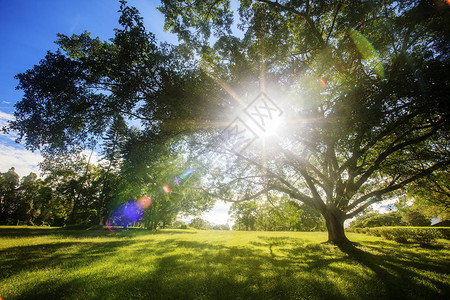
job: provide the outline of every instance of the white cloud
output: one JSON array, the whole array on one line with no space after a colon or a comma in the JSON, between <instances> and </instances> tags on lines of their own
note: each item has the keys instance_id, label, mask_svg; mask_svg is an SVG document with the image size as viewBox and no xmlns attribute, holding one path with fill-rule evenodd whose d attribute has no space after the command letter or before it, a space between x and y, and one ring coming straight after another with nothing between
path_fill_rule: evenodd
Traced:
<instances>
[{"instance_id":1,"label":"white cloud","mask_svg":"<svg viewBox=\"0 0 450 300\"><path fill-rule=\"evenodd\" d=\"M0 103L5 104L9 104L11 103L7 101L3 101Z\"/></svg>"},{"instance_id":2,"label":"white cloud","mask_svg":"<svg viewBox=\"0 0 450 300\"><path fill-rule=\"evenodd\" d=\"M6 122L14 119L14 116L11 114L10 114L0 111L0 127L4 126L8 123Z\"/></svg>"},{"instance_id":3,"label":"white cloud","mask_svg":"<svg viewBox=\"0 0 450 300\"><path fill-rule=\"evenodd\" d=\"M20 145L9 146L5 145L0 145L0 172L5 172L14 166L16 172L20 177L28 175L31 172L35 172L39 177L40 172L38 164L44 160L39 151L32 152L25 149ZM93 164L98 164L100 159L97 153L95 151L92 153L91 162ZM87 160L92 152L84 150L83 153L86 157Z\"/></svg>"},{"instance_id":4,"label":"white cloud","mask_svg":"<svg viewBox=\"0 0 450 300\"><path fill-rule=\"evenodd\" d=\"M31 152L21 148L3 145L0 145L0 171L5 172L12 167L14 167L17 174L22 177L27 175L31 172L34 172L39 175L38 163L42 161L43 159L39 152Z\"/></svg>"}]
</instances>

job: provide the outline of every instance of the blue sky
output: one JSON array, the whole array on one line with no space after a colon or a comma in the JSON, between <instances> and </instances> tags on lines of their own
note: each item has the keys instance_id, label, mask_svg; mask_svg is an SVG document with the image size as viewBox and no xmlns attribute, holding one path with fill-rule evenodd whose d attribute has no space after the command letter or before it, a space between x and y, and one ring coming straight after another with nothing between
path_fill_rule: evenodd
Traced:
<instances>
[{"instance_id":1,"label":"blue sky","mask_svg":"<svg viewBox=\"0 0 450 300\"><path fill-rule=\"evenodd\" d=\"M0 0L0 38L2 42L0 49L0 127L4 125L8 119L11 119L14 111L14 104L22 98L22 91L14 90L18 83L14 76L31 68L43 58L48 50L54 51L58 48L54 43L58 32L66 35L79 34L86 30L94 37L98 36L102 40L108 40L114 36L114 28L118 28L119 8L119 1L109 0ZM41 158L38 152L33 153L25 150L23 146L14 142L15 135L4 135L0 133L0 172L5 172L13 165L20 176L26 175L32 171L39 173L37 165ZM128 5L137 7L141 13L147 30L155 34L158 40L173 43L178 41L175 35L163 31L164 16L155 8L161 3L155 0L129 0ZM205 219L215 223L227 223L228 204L218 203L212 211L204 215Z\"/></svg>"}]
</instances>

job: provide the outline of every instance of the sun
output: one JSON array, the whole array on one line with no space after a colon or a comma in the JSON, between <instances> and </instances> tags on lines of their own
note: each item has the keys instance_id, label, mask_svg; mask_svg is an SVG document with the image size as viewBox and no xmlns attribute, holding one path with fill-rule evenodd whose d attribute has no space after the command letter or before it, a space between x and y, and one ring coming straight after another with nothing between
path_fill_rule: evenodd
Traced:
<instances>
[{"instance_id":1,"label":"sun","mask_svg":"<svg viewBox=\"0 0 450 300\"><path fill-rule=\"evenodd\" d=\"M262 138L267 139L276 137L280 136L280 135L285 127L284 125L284 121L283 116L277 116L279 117L274 117L274 118L267 121L266 120L267 125L261 132L260 134Z\"/></svg>"}]
</instances>

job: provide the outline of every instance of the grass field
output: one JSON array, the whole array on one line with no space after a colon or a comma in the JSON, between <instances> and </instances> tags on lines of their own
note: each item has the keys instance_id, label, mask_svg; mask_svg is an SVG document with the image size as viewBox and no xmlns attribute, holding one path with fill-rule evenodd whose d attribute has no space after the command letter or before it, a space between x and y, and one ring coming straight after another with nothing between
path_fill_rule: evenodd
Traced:
<instances>
[{"instance_id":1,"label":"grass field","mask_svg":"<svg viewBox=\"0 0 450 300\"><path fill-rule=\"evenodd\" d=\"M326 233L280 232L247 232L164 230L152 233L136 230L112 233L105 230L96 231L25 227L0 227L0 298L7 299L450 299L450 250L446 247L425 249L413 244L405 245L362 234L348 233L349 238L359 243L363 253L355 258L347 255L334 246L320 243L326 240Z\"/></svg>"}]
</instances>

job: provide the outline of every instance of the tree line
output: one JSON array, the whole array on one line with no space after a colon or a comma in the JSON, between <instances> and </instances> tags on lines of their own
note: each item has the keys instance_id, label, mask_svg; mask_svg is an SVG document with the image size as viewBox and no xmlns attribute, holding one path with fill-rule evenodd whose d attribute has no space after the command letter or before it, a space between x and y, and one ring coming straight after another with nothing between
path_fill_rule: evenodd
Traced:
<instances>
[{"instance_id":1,"label":"tree line","mask_svg":"<svg viewBox=\"0 0 450 300\"><path fill-rule=\"evenodd\" d=\"M13 167L6 172L0 174L0 225L49 225L53 226L76 225L117 225L126 227L133 223L152 230L156 229L160 224L171 224L180 213L191 214L198 214L212 207L213 203L208 199L203 198L193 192L186 192L181 185L172 193L168 193L163 190L164 185L173 181L173 177L181 172L173 162L172 166L161 165L159 169L156 163L152 165L152 171L159 175L157 180L153 181L146 166L143 173L139 173L138 169L143 166L135 165L131 169L125 161L126 155L122 155L121 162L110 163L105 157L95 164L92 160L92 151L89 155L80 151L73 153L44 155L45 159L40 165L43 177L39 178L35 172L20 178ZM127 203L136 203L136 209L142 214L138 219L127 218L127 214L136 214L137 211L124 212L123 210ZM147 201L144 205L138 206L139 200L143 198ZM145 158L142 148L138 156ZM195 173L191 179L195 183Z\"/></svg>"}]
</instances>

